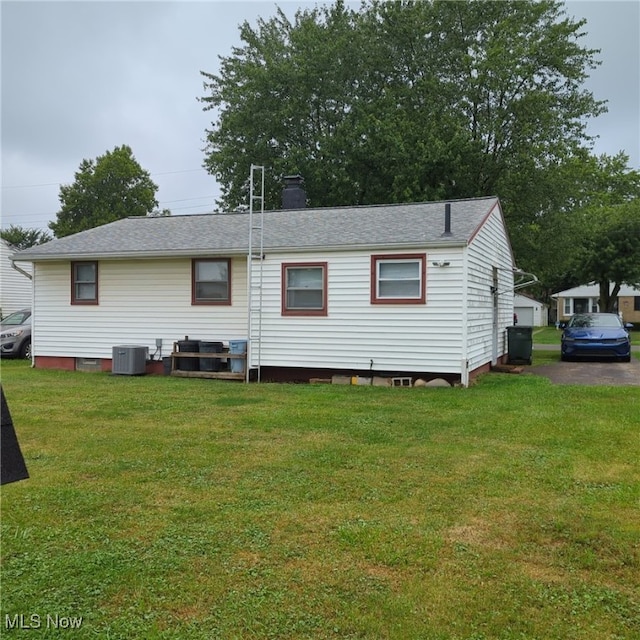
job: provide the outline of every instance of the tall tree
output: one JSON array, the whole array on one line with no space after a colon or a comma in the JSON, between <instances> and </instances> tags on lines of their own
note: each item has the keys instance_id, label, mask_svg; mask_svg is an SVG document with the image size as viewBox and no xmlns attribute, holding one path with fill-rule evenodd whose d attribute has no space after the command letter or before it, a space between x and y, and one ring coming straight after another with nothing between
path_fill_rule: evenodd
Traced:
<instances>
[{"instance_id":1,"label":"tall tree","mask_svg":"<svg viewBox=\"0 0 640 640\"><path fill-rule=\"evenodd\" d=\"M248 200L246 181L251 163L266 165L273 179L267 192L267 206L279 206L279 176L302 172L311 206L360 204L500 194L509 220L521 230L550 208L547 185L555 180L557 168L590 146L585 123L605 109L581 84L595 64L595 51L579 46L583 21L574 22L563 15L561 3L555 0L488 2L469 0L450 2L437 0L385 2L369 0L358 11L347 9L341 0L329 6L298 12L292 22L280 10L273 18L258 21L255 28L245 22L239 31L243 44L222 59L218 74L203 72L205 96L201 98L205 109L214 109L217 119L207 133L205 166L221 183L220 207L231 210Z\"/></svg>"},{"instance_id":2,"label":"tall tree","mask_svg":"<svg viewBox=\"0 0 640 640\"><path fill-rule=\"evenodd\" d=\"M628 203L640 198L640 173L628 167L629 157L622 153L612 156L604 155L596 157L583 152L549 170L550 175L544 182L547 201L538 215L529 220L512 221L511 230L514 247L518 256L520 266L535 273L543 285L534 293L547 302L555 292L599 279L598 273L589 273L587 256L591 250L597 254L599 242L604 242L603 227L612 207Z\"/></svg>"},{"instance_id":3,"label":"tall tree","mask_svg":"<svg viewBox=\"0 0 640 640\"><path fill-rule=\"evenodd\" d=\"M151 214L158 205L155 195L158 187L151 179L149 173L143 169L135 159L130 147L123 145L93 160L84 159L75 175L74 184L61 186L59 197L62 206L57 215L57 220L49 224L56 237L62 237L130 216L145 216Z\"/></svg>"},{"instance_id":4,"label":"tall tree","mask_svg":"<svg viewBox=\"0 0 640 640\"><path fill-rule=\"evenodd\" d=\"M35 245L42 244L51 240L51 236L46 231L38 229L28 229L20 226L10 225L7 229L0 231L0 237L17 249L25 249Z\"/></svg>"},{"instance_id":5,"label":"tall tree","mask_svg":"<svg viewBox=\"0 0 640 640\"><path fill-rule=\"evenodd\" d=\"M599 302L601 310L610 312L614 311L620 287L624 284L640 287L640 196L630 201L619 204L588 208L584 213L588 218L588 230L581 242L576 257L575 273L581 282L597 282L599 286Z\"/></svg>"}]
</instances>

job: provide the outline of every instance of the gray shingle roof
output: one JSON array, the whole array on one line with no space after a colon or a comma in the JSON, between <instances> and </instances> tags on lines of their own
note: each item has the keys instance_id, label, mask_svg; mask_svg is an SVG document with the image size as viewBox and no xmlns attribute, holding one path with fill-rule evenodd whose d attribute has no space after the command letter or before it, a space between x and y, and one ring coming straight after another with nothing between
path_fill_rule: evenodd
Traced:
<instances>
[{"instance_id":1,"label":"gray shingle roof","mask_svg":"<svg viewBox=\"0 0 640 640\"><path fill-rule=\"evenodd\" d=\"M495 197L451 201L451 236L444 236L445 203L441 202L269 211L264 213L264 250L333 250L360 248L449 245L466 244L499 200ZM15 259L28 260L74 259L228 254L246 254L248 249L249 217L247 213L154 217L135 217L127 218L27 249L14 255Z\"/></svg>"}]
</instances>

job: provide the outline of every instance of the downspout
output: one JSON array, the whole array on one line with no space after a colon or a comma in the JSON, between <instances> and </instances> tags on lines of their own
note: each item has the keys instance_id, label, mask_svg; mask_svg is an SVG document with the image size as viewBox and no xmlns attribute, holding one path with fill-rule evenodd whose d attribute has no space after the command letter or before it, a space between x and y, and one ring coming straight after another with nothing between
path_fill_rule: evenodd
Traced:
<instances>
[{"instance_id":1,"label":"downspout","mask_svg":"<svg viewBox=\"0 0 640 640\"><path fill-rule=\"evenodd\" d=\"M13 259L10 259L11 265L13 269L14 269L31 280L33 279L32 274L31 274L27 272L17 265Z\"/></svg>"},{"instance_id":2,"label":"downspout","mask_svg":"<svg viewBox=\"0 0 640 640\"><path fill-rule=\"evenodd\" d=\"M462 325L461 329L462 337L462 349L460 365L461 384L464 388L469 386L469 368L468 327L468 245L462 250L462 264L463 268L462 283Z\"/></svg>"},{"instance_id":3,"label":"downspout","mask_svg":"<svg viewBox=\"0 0 640 640\"><path fill-rule=\"evenodd\" d=\"M491 360L491 365L494 366L497 364L498 354L499 327L500 321L500 314L499 285L500 283L499 266L492 266L492 284L490 289L491 293L492 319Z\"/></svg>"},{"instance_id":4,"label":"downspout","mask_svg":"<svg viewBox=\"0 0 640 640\"><path fill-rule=\"evenodd\" d=\"M10 258L11 267L29 279L29 280L33 281L33 275L27 272L17 265L14 260ZM32 331L31 342L32 346L31 351L31 368L35 367L35 358L33 346L34 342L34 331L33 320L32 322ZM32 296L31 304L32 310L34 309L35 297L35 291L32 285Z\"/></svg>"}]
</instances>

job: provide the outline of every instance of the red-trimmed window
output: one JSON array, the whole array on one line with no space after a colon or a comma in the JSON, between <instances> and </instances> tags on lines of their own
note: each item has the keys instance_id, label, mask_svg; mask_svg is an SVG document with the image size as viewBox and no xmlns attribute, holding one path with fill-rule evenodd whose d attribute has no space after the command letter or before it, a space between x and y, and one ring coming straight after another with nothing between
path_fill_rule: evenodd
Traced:
<instances>
[{"instance_id":1,"label":"red-trimmed window","mask_svg":"<svg viewBox=\"0 0 640 640\"><path fill-rule=\"evenodd\" d=\"M231 305L231 259L192 259L192 305Z\"/></svg>"},{"instance_id":2,"label":"red-trimmed window","mask_svg":"<svg viewBox=\"0 0 640 640\"><path fill-rule=\"evenodd\" d=\"M404 254L402 255L371 255L371 304L424 304L426 300L426 254Z\"/></svg>"},{"instance_id":3,"label":"red-trimmed window","mask_svg":"<svg viewBox=\"0 0 640 640\"><path fill-rule=\"evenodd\" d=\"M81 262L71 262L71 304L84 305L98 305L98 263L95 261L83 261Z\"/></svg>"},{"instance_id":4,"label":"red-trimmed window","mask_svg":"<svg viewBox=\"0 0 640 640\"><path fill-rule=\"evenodd\" d=\"M307 315L322 316L327 316L327 263L282 263L282 315L296 315L303 316Z\"/></svg>"}]
</instances>

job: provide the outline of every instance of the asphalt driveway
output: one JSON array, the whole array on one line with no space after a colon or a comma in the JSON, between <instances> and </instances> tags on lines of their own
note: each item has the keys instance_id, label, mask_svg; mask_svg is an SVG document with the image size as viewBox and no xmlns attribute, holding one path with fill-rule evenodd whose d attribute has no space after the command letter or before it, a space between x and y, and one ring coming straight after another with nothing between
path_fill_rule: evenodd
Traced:
<instances>
[{"instance_id":1,"label":"asphalt driveway","mask_svg":"<svg viewBox=\"0 0 640 640\"><path fill-rule=\"evenodd\" d=\"M548 378L553 384L566 385L570 384L581 385L606 386L640 386L640 360L633 356L630 363L610 361L589 361L563 362L559 360L555 363L529 367L525 368L526 374L540 375ZM559 346L551 345L534 345L534 349L559 350ZM639 349L634 346L631 350L635 351Z\"/></svg>"}]
</instances>

